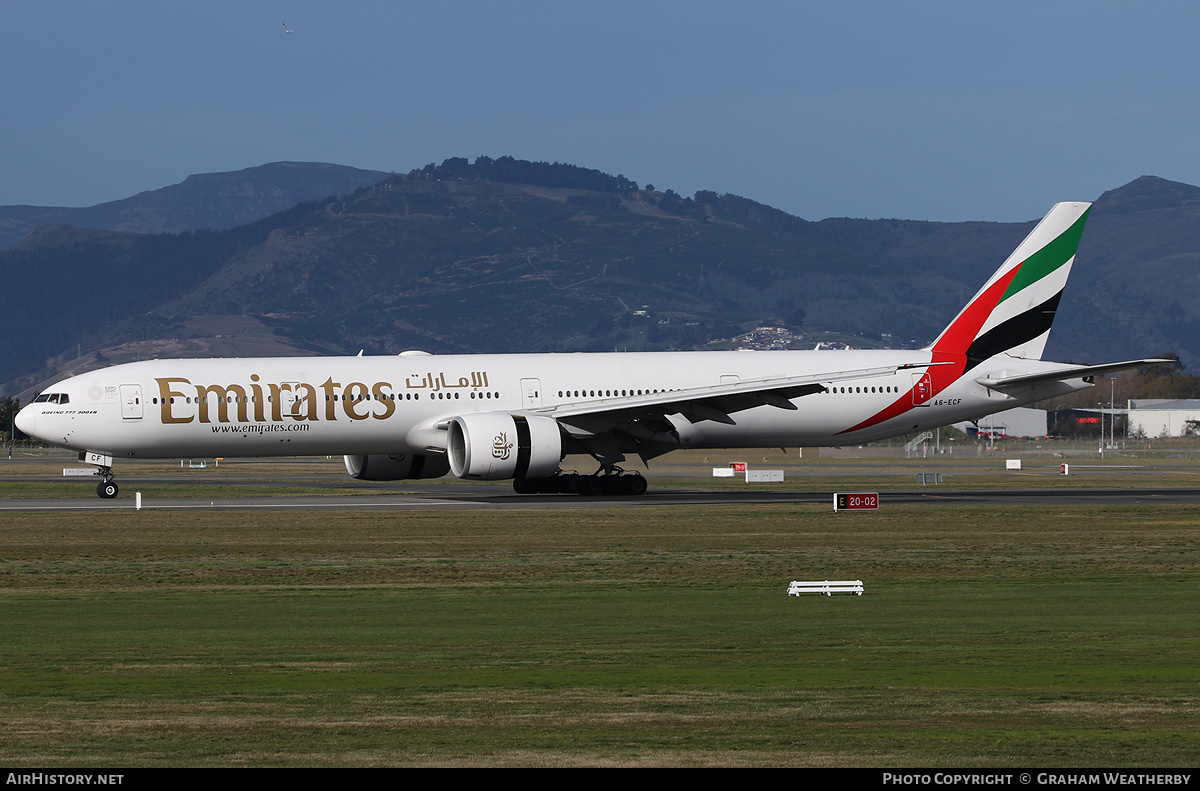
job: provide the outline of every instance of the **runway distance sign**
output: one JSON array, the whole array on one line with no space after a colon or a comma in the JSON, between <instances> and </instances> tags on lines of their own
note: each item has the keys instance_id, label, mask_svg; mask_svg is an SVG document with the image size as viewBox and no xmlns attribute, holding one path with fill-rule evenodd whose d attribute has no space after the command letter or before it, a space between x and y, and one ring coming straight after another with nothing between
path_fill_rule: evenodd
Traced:
<instances>
[{"instance_id":1,"label":"runway distance sign","mask_svg":"<svg viewBox=\"0 0 1200 791\"><path fill-rule=\"evenodd\" d=\"M849 510L879 510L879 493L834 493L834 511Z\"/></svg>"}]
</instances>

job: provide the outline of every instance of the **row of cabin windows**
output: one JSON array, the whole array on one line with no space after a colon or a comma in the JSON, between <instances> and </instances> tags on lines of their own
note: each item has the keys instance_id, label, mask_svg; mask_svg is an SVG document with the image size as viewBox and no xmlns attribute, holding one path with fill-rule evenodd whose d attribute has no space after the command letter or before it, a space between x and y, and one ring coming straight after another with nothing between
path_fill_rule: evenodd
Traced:
<instances>
[{"instance_id":1,"label":"row of cabin windows","mask_svg":"<svg viewBox=\"0 0 1200 791\"><path fill-rule=\"evenodd\" d=\"M848 393L900 393L900 387L891 386L879 387L875 386L869 387L862 387L834 386L825 391L837 394Z\"/></svg>"},{"instance_id":2,"label":"row of cabin windows","mask_svg":"<svg viewBox=\"0 0 1200 791\"><path fill-rule=\"evenodd\" d=\"M385 400L395 401L400 400L420 400L420 394L404 394L402 398L397 394L372 394L368 393L349 396L325 395L325 401L347 401L356 402L366 400L380 401ZM226 397L226 403L256 403L255 397L251 396L242 397L230 395ZM472 392L470 398L489 399L499 399L499 393L478 393ZM440 400L449 400L452 394L440 392L429 396L430 400L436 398ZM182 397L183 401L188 404L200 402L200 398ZM54 403L66 403L67 396L63 394L61 402L55 400ZM459 392L454 392L453 399L459 399ZM154 404L159 404L159 400L156 396L152 400ZM272 397L267 395L266 401L271 403ZM169 403L174 404L176 400L173 396ZM36 400L47 400L40 397Z\"/></svg>"},{"instance_id":3,"label":"row of cabin windows","mask_svg":"<svg viewBox=\"0 0 1200 791\"><path fill-rule=\"evenodd\" d=\"M558 397L601 397L628 396L660 393L659 389L629 390L576 390L558 391ZM420 394L405 393L403 398L397 399L397 394L372 394L368 393L350 396L326 395L325 401L351 400L355 402L365 400L419 400ZM860 387L834 386L826 391L837 394L854 393L899 393L899 387L890 386L878 387ZM34 403L48 403L65 404L70 402L68 394L48 394L44 393L34 398ZM473 391L469 394L472 399L499 399L499 393L488 392L479 394ZM241 397L231 395L226 397L226 403L255 402L254 396ZM451 394L439 392L430 396L431 400L435 397L440 400L450 399ZM191 404L193 399L185 396L185 402ZM453 398L458 399L460 394L454 391ZM155 396L153 403L158 405L159 399ZM267 402L271 402L271 396L267 396ZM174 403L175 399L171 398L170 403ZM660 392L670 392L665 389Z\"/></svg>"},{"instance_id":4,"label":"row of cabin windows","mask_svg":"<svg viewBox=\"0 0 1200 791\"><path fill-rule=\"evenodd\" d=\"M583 397L601 397L628 396L656 394L662 392L670 392L672 389L639 389L635 390L631 389L623 389L621 390L562 390L558 391L558 397L578 398Z\"/></svg>"},{"instance_id":5,"label":"row of cabin windows","mask_svg":"<svg viewBox=\"0 0 1200 791\"><path fill-rule=\"evenodd\" d=\"M660 392L670 392L670 389L659 390L655 389L639 390L574 390L558 391L558 397L598 397L629 396L649 394L656 394ZM825 392L842 393L899 393L901 388L894 386L851 387L843 386L835 386L830 388Z\"/></svg>"}]
</instances>

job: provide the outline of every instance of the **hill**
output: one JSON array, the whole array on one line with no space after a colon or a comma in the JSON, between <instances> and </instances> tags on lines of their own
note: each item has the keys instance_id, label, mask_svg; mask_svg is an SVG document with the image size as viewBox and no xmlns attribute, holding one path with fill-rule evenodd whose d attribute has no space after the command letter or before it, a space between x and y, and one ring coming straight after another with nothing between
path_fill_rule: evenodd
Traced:
<instances>
[{"instance_id":1,"label":"hill","mask_svg":"<svg viewBox=\"0 0 1200 791\"><path fill-rule=\"evenodd\" d=\"M139 233L173 233L200 229L223 230L253 222L302 202L348 193L387 177L387 173L321 163L277 162L233 172L192 175L179 184L140 193L132 197L83 208L21 206L0 206L0 249L13 247L27 237L38 224L51 224Z\"/></svg>"},{"instance_id":2,"label":"hill","mask_svg":"<svg viewBox=\"0 0 1200 791\"><path fill-rule=\"evenodd\" d=\"M1064 326L1056 325L1047 352L1080 356L1088 348L1115 358L1131 357L1175 351L1189 368L1200 367L1200 188L1146 175L1120 188L1104 193L1096 201L1078 253L1079 264L1058 308Z\"/></svg>"},{"instance_id":3,"label":"hill","mask_svg":"<svg viewBox=\"0 0 1200 791\"><path fill-rule=\"evenodd\" d=\"M14 289L0 298L9 343L0 348L0 380L17 393L57 372L156 355L280 353L395 353L412 347L437 352L472 352L695 348L759 324L857 333L854 345L919 345L932 339L1032 227L1032 223L937 223L901 220L804 220L739 196L703 191L690 198L642 188L626 178L568 165L482 158L473 163L458 158L390 178L339 198L314 201L230 230L144 235L47 227L0 257ZM1200 254L1200 189L1145 176L1098 199L1047 352L1059 359L1098 361L1177 351L1185 362L1200 359L1194 299L1196 255Z\"/></svg>"}]
</instances>

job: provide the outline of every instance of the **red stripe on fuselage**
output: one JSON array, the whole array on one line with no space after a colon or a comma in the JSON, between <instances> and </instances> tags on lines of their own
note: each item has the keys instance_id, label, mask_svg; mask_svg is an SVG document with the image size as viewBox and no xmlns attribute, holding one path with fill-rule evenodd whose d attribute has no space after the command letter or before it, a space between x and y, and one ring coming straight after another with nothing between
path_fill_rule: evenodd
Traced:
<instances>
[{"instance_id":1,"label":"red stripe on fuselage","mask_svg":"<svg viewBox=\"0 0 1200 791\"><path fill-rule=\"evenodd\" d=\"M927 369L930 380L930 398L941 392L963 375L966 369L966 350L978 335L982 327L997 305L1020 268L1016 266L990 286L971 303L942 335L932 349L931 363L954 363L950 365L935 365ZM915 385L898 399L879 412L856 425L838 433L843 434L871 427L901 415L913 409L922 409L914 404Z\"/></svg>"}]
</instances>

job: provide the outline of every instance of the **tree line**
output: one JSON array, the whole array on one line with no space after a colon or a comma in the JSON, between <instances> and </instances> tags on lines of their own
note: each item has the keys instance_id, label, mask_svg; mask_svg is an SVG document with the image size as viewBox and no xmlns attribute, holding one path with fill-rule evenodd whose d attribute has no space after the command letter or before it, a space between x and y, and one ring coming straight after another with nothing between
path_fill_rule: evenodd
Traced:
<instances>
[{"instance_id":1,"label":"tree line","mask_svg":"<svg viewBox=\"0 0 1200 791\"><path fill-rule=\"evenodd\" d=\"M457 157L444 160L440 166L431 163L420 169L414 169L407 175L411 178L436 178L440 179L485 180L506 183L516 183L555 188L569 188L602 192L632 192L638 190L638 184L621 175L613 176L601 171L558 162L551 163L519 160L507 155L494 159L482 155L472 163L465 158Z\"/></svg>"}]
</instances>

